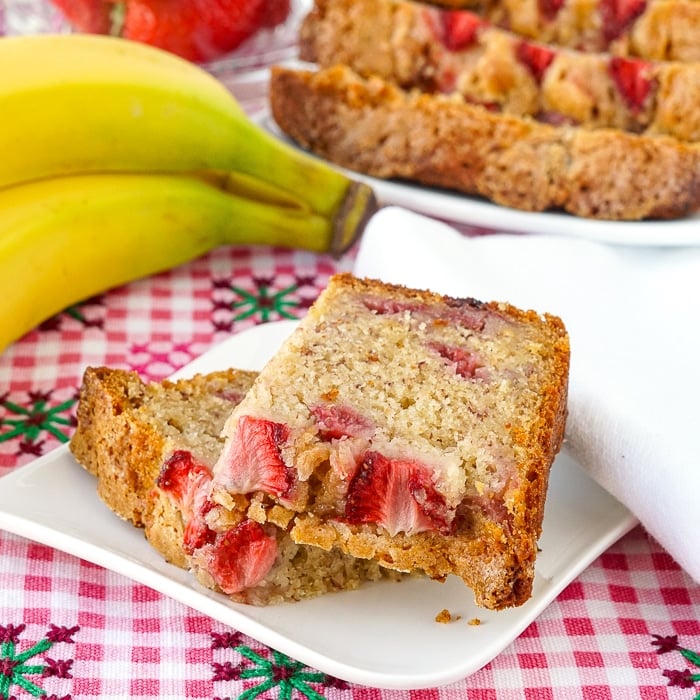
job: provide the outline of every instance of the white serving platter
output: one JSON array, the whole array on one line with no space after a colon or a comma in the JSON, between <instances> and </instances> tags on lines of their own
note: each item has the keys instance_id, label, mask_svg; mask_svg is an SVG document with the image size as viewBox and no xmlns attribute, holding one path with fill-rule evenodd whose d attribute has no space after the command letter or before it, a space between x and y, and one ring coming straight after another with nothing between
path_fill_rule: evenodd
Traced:
<instances>
[{"instance_id":1,"label":"white serving platter","mask_svg":"<svg viewBox=\"0 0 700 700\"><path fill-rule=\"evenodd\" d=\"M495 613L475 607L470 591L456 578L443 583L422 579L369 584L356 591L332 594L299 603L261 608L231 603L226 597L202 588L189 573L166 563L147 543L141 532L118 518L97 498L94 478L79 467L65 445L0 479L0 528L45 544L107 568L149 586L304 663L346 681L382 688L413 689L439 686L456 681L476 672L509 645L581 571L638 522L624 507L589 478L583 469L565 451L557 458L552 471L533 596L523 607ZM177 373L177 377L234 366L244 369L260 369L296 324L292 320L256 326L223 342ZM438 624L434 618L444 607L461 618L448 624ZM481 620L479 626L467 624L474 618Z\"/></svg>"}]
</instances>

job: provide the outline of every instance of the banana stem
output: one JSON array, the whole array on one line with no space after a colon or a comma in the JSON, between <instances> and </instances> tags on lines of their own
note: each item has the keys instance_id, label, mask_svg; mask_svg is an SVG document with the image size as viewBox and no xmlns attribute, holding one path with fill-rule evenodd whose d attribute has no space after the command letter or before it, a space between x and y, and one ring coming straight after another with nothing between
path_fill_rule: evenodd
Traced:
<instances>
[{"instance_id":1,"label":"banana stem","mask_svg":"<svg viewBox=\"0 0 700 700\"><path fill-rule=\"evenodd\" d=\"M335 217L340 211L362 201L369 205L371 199L368 193L357 196L358 191L372 189L368 186L352 180L323 161L279 140L254 122L241 119L236 125L235 161L231 165L231 169L265 181L302 199L314 211L322 215Z\"/></svg>"},{"instance_id":2,"label":"banana stem","mask_svg":"<svg viewBox=\"0 0 700 700\"><path fill-rule=\"evenodd\" d=\"M305 200L265 181L240 172L220 173L207 172L195 175L203 181L230 196L230 202L238 207L255 207L255 204L263 204L264 208L257 212L253 218L262 220L273 218L276 222L282 217L288 217L288 224L295 220L302 220L306 215L309 222L317 221L319 225L324 221L330 224L330 234L326 243L321 244L320 239L310 231L309 235L299 240L311 242L297 245L280 242L282 246L307 248L317 252L328 252L336 258L348 250L362 233L370 217L376 212L378 205L373 190L361 183L351 181L339 206L330 217L322 216L310 209Z\"/></svg>"}]
</instances>

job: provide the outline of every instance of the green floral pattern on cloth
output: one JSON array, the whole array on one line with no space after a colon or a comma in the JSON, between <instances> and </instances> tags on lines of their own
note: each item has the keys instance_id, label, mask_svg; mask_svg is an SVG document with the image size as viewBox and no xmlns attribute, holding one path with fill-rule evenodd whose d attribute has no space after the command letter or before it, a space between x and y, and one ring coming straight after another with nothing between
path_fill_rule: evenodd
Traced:
<instances>
[{"instance_id":1,"label":"green floral pattern on cloth","mask_svg":"<svg viewBox=\"0 0 700 700\"><path fill-rule=\"evenodd\" d=\"M0 397L0 405L5 411L0 417L0 443L15 439L18 443L18 453L25 454L40 455L44 453L45 438L49 437L61 443L67 442L75 425L73 410L77 402L77 396L74 391L70 398L56 402L52 401L54 392L50 390L45 392L29 391L26 399L21 403L10 398L9 394Z\"/></svg>"},{"instance_id":2,"label":"green floral pattern on cloth","mask_svg":"<svg viewBox=\"0 0 700 700\"><path fill-rule=\"evenodd\" d=\"M349 685L343 681L308 667L275 650L262 646L257 650L245 643L245 638L239 631L211 632L212 649L221 649L238 656L238 663L229 660L213 663L211 673L213 683L239 682L240 687L230 696L214 696L213 700L255 700L259 698L274 698L278 700L323 700L325 687L343 690L349 689ZM57 659L47 655L59 643L74 644L73 637L81 631L79 626L67 627L51 624L45 635L34 643L23 640L26 624L0 626L0 700L19 700L22 694L49 700L72 700L72 694L49 694L44 686L48 678L74 679L73 659ZM253 685L240 683L252 679Z\"/></svg>"},{"instance_id":3,"label":"green floral pattern on cloth","mask_svg":"<svg viewBox=\"0 0 700 700\"><path fill-rule=\"evenodd\" d=\"M218 331L231 331L235 324L248 320L254 320L259 323L285 319L296 319L304 315L318 293L316 276L297 276L293 283L284 285L272 274L271 276L256 276L251 279L252 285L247 287L232 278L217 279L213 284L216 293L213 302L213 326Z\"/></svg>"},{"instance_id":4,"label":"green floral pattern on cloth","mask_svg":"<svg viewBox=\"0 0 700 700\"><path fill-rule=\"evenodd\" d=\"M92 328L103 329L104 325L104 295L98 295L71 306L41 323L39 327L39 331L60 331L64 326L66 321L70 320L75 322L85 328Z\"/></svg>"},{"instance_id":5,"label":"green floral pattern on cloth","mask_svg":"<svg viewBox=\"0 0 700 700\"><path fill-rule=\"evenodd\" d=\"M51 677L70 679L73 659L55 659L44 655L58 642L73 643L72 638L79 628L60 627L52 624L44 637L28 647L21 644L21 636L27 625L0 625L0 698L7 700L17 697L12 692L24 691L33 697L46 696L47 692L41 685L43 679ZM57 698L55 694L46 699Z\"/></svg>"},{"instance_id":6,"label":"green floral pattern on cloth","mask_svg":"<svg viewBox=\"0 0 700 700\"><path fill-rule=\"evenodd\" d=\"M225 661L213 664L213 680L220 682L254 680L255 684L247 688L240 694L236 696L236 700L254 700L258 698L274 697L280 700L291 700L295 698L310 700L323 700L323 688L348 689L349 685L343 681L327 674L310 668L271 648L263 648L256 650L242 642L244 636L237 632L230 633L212 633L212 649L231 649L240 656L240 662ZM215 696L213 700L233 700L233 696Z\"/></svg>"}]
</instances>

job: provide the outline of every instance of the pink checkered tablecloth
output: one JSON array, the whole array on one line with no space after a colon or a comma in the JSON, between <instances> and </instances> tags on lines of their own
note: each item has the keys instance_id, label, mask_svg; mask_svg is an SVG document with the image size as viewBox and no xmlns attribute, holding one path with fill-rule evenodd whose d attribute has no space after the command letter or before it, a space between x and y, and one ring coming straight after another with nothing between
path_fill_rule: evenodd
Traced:
<instances>
[{"instance_id":1,"label":"pink checkered tablecloth","mask_svg":"<svg viewBox=\"0 0 700 700\"><path fill-rule=\"evenodd\" d=\"M112 572L43 545L0 531L0 700L44 695L58 699L143 697L260 699L321 698L369 700L497 699L506 698L692 700L700 691L700 589L641 528L636 528L595 561L510 646L485 667L461 682L432 690L388 691L354 685L307 667L155 591ZM161 379L220 341L255 324L302 315L334 271L352 267L352 253L340 260L301 252L242 247L221 249L175 270L112 291L78 305L47 321L0 356L0 471L5 474L60 446L72 434L80 375L87 364L103 364L136 369L147 379Z\"/></svg>"},{"instance_id":2,"label":"pink checkered tablecloth","mask_svg":"<svg viewBox=\"0 0 700 700\"><path fill-rule=\"evenodd\" d=\"M383 690L356 685L318 671L145 586L76 557L0 530L0 700L46 696L50 700L90 698L188 698L286 700L499 700L509 698L572 700L690 700L700 698L700 587L638 526L592 563L515 641L482 669L453 685L424 690ZM228 337L262 322L301 317L334 272L352 268L353 251L339 261L322 255L259 247L223 248L179 268L102 294L52 317L0 355L0 476L11 473L67 442L74 428L77 393L85 366L102 364L138 370L145 379L160 380ZM14 0L15 7L30 8L17 16L31 19L36 1ZM8 3L0 1L0 35L2 28Z\"/></svg>"}]
</instances>

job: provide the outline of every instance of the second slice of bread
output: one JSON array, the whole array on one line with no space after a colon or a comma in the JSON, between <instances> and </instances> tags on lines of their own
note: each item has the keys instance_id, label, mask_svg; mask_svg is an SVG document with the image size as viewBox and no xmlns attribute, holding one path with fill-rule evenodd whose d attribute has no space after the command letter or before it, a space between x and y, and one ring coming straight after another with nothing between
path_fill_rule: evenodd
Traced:
<instances>
[{"instance_id":1,"label":"second slice of bread","mask_svg":"<svg viewBox=\"0 0 700 700\"><path fill-rule=\"evenodd\" d=\"M228 370L176 381L144 383L136 373L104 367L87 368L81 388L77 428L69 446L77 461L96 477L98 494L118 516L144 529L147 540L170 563L185 568L192 568L203 585L220 591L216 578L248 584L228 594L237 602L263 605L298 600L334 591L353 589L365 581L400 577L374 562L357 560L336 550L327 551L294 543L281 523L266 522L264 527L250 518L244 507L231 514L227 547L209 547L209 559L205 562L194 560L187 540L198 536L203 542L209 536L205 527L191 532L197 514L193 501L208 494L208 474L224 443L220 435L226 418L247 392L256 376L253 372ZM193 493L198 479L201 493ZM221 553L233 556L226 562ZM234 578L230 572L242 569ZM264 565L265 572L253 570Z\"/></svg>"}]
</instances>

